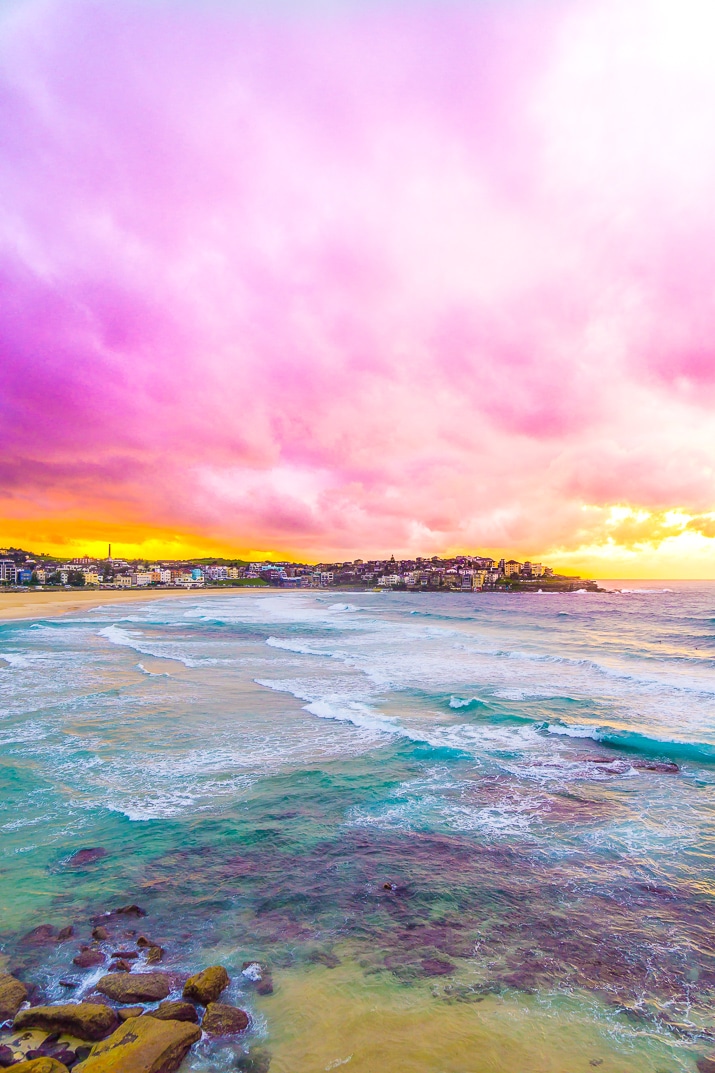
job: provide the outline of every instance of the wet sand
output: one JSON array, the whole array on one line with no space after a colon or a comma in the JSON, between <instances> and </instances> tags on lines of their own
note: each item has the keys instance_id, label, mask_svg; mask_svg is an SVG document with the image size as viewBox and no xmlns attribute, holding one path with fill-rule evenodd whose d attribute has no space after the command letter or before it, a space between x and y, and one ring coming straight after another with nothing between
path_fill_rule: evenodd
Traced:
<instances>
[{"instance_id":1,"label":"wet sand","mask_svg":"<svg viewBox=\"0 0 715 1073\"><path fill-rule=\"evenodd\" d=\"M254 592L256 588L248 587L213 588L146 590L104 590L72 591L0 592L0 621L37 618L51 618L104 605L144 602L154 600L172 598L203 597L209 595L239 595L246 592Z\"/></svg>"}]
</instances>

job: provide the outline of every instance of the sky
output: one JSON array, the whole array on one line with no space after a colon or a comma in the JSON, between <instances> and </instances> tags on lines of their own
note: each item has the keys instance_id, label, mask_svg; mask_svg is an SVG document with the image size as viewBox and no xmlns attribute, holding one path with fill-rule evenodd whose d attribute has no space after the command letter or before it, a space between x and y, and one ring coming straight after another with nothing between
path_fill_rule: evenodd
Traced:
<instances>
[{"instance_id":1,"label":"sky","mask_svg":"<svg viewBox=\"0 0 715 1073\"><path fill-rule=\"evenodd\" d=\"M260 0L6 0L0 8L0 542L58 554L99 553L111 539L116 555L286 557L309 561L469 552L505 554L596 577L715 577L715 9L712 0Z\"/></svg>"}]
</instances>

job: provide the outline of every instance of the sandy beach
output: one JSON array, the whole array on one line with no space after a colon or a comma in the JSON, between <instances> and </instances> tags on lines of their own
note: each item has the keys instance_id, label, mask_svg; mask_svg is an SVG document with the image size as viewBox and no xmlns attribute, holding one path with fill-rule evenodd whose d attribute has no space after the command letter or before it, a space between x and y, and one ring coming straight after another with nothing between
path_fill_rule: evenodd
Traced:
<instances>
[{"instance_id":1,"label":"sandy beach","mask_svg":"<svg viewBox=\"0 0 715 1073\"><path fill-rule=\"evenodd\" d=\"M248 588L213 588L186 590L175 589L163 590L120 590L56 591L0 592L0 621L22 619L55 617L103 605L132 603L171 598L180 599L199 596L237 594L256 590Z\"/></svg>"}]
</instances>

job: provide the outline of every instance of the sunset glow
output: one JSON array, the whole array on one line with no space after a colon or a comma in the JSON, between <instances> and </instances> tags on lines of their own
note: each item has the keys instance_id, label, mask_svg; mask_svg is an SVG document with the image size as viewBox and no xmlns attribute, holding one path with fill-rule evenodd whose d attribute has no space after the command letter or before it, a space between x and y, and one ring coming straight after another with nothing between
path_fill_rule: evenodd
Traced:
<instances>
[{"instance_id":1,"label":"sunset glow","mask_svg":"<svg viewBox=\"0 0 715 1073\"><path fill-rule=\"evenodd\" d=\"M713 7L702 0L479 0L298 3L14 0L0 12L0 314L2 326L0 542L52 553L101 553L110 540L121 555L284 555L308 560L471 551L514 554L597 577L715 577L715 83Z\"/></svg>"}]
</instances>

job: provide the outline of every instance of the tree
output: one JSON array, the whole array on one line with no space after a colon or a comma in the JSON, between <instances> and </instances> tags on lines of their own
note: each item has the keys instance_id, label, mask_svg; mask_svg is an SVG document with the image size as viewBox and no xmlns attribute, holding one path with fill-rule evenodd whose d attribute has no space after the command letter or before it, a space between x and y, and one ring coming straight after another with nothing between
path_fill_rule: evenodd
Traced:
<instances>
[{"instance_id":1,"label":"tree","mask_svg":"<svg viewBox=\"0 0 715 1073\"><path fill-rule=\"evenodd\" d=\"M76 571L70 571L68 575L68 583L73 586L81 586L85 585L85 577L83 572L74 570Z\"/></svg>"}]
</instances>

